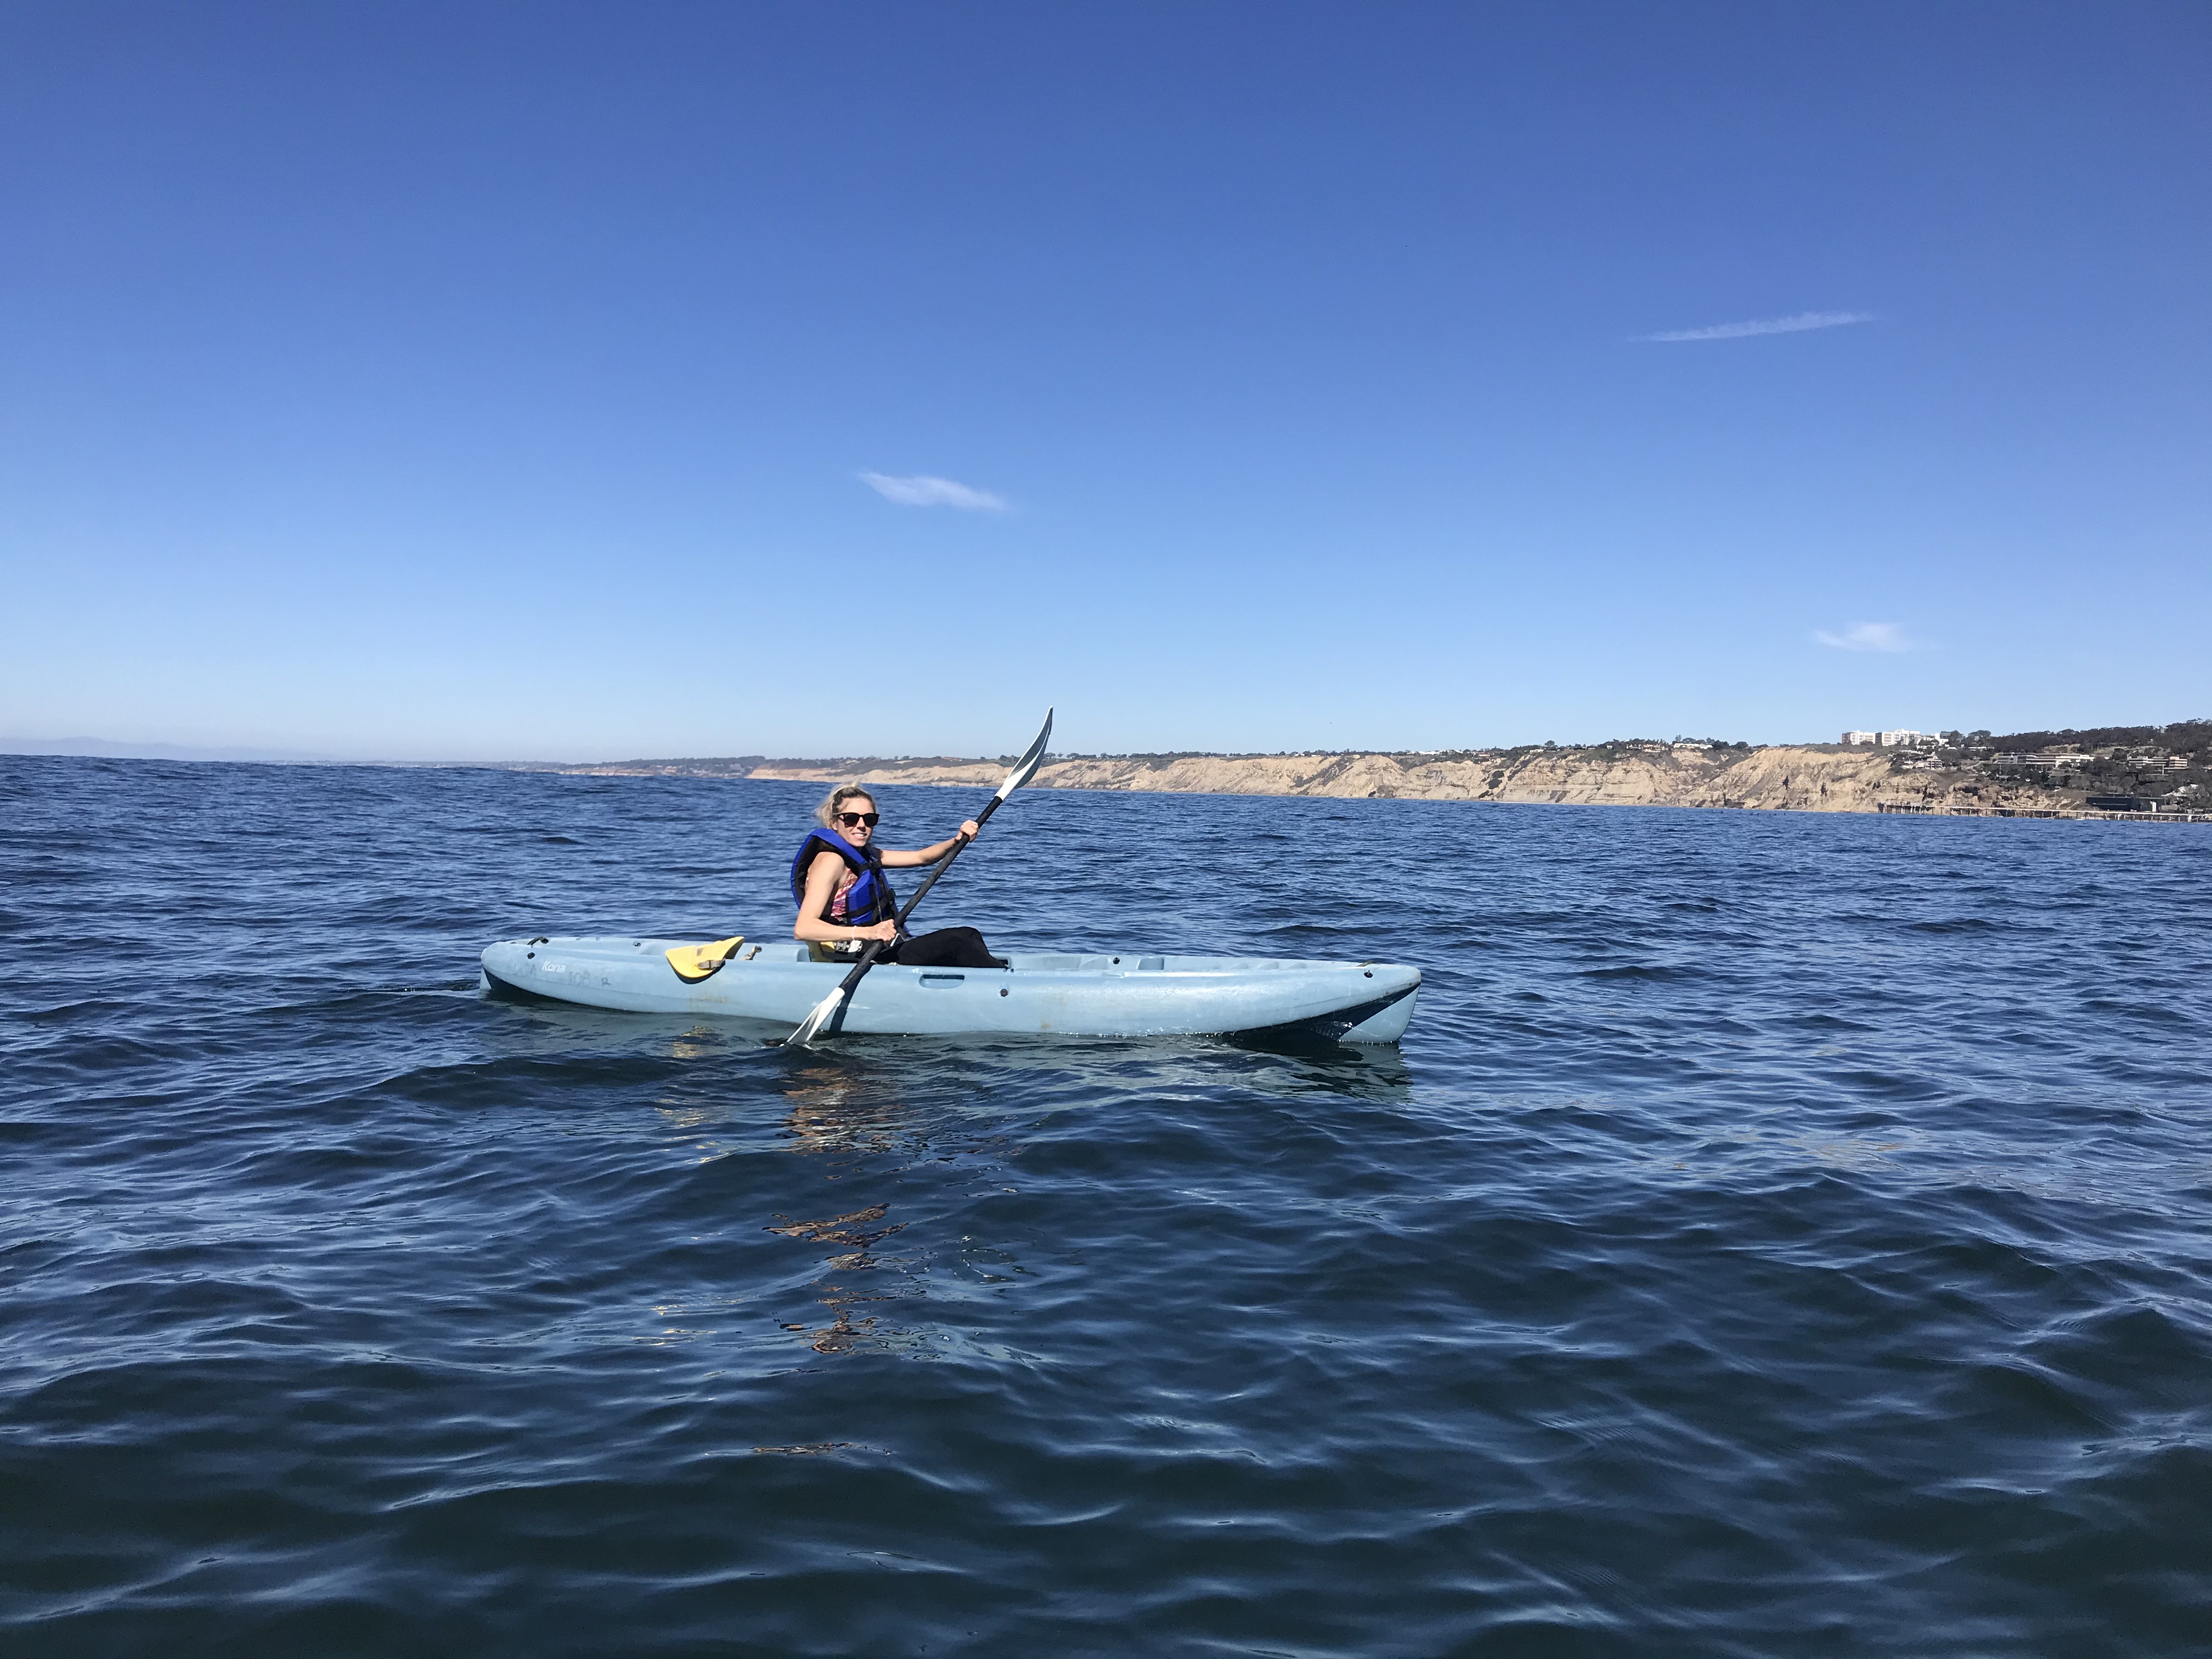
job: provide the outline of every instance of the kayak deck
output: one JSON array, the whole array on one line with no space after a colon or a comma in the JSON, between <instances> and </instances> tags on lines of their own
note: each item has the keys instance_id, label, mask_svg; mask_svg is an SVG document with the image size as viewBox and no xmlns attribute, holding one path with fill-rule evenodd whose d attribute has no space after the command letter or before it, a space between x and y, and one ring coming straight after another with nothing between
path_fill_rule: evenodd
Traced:
<instances>
[{"instance_id":1,"label":"kayak deck","mask_svg":"<svg viewBox=\"0 0 2212 1659\"><path fill-rule=\"evenodd\" d=\"M862 981L832 1030L864 1035L1010 1034L1125 1036L1286 1031L1355 1043L1395 1043L1407 1028L1421 977L1419 969L1396 964L1128 953L1012 953L1006 969L878 965ZM676 970L666 953L697 940L619 936L500 941L483 951L484 985L584 1006L622 1011L743 1018L794 1027L849 973L849 964L813 963L805 945L787 939L740 945L721 966L695 983Z\"/></svg>"}]
</instances>

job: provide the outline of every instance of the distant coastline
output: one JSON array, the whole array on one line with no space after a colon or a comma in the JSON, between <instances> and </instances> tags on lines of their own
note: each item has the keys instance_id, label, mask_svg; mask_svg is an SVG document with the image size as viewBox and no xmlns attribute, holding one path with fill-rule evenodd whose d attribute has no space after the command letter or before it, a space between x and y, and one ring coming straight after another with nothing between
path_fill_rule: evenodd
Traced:
<instances>
[{"instance_id":1,"label":"distant coastline","mask_svg":"<svg viewBox=\"0 0 2212 1659\"><path fill-rule=\"evenodd\" d=\"M1295 754L1172 753L1055 757L1038 772L1034 787L1144 792L1857 812L2212 817L2212 720L2005 735L1888 733L1895 746L1859 743L1758 745L1710 740L1619 739L1600 744L1434 751L1319 751ZM601 776L684 777L995 787L1010 758L941 757L778 758L758 755L601 762L355 762L264 750L191 750L82 740L0 745L0 752L270 763L432 765Z\"/></svg>"},{"instance_id":2,"label":"distant coastline","mask_svg":"<svg viewBox=\"0 0 2212 1659\"><path fill-rule=\"evenodd\" d=\"M1845 812L2084 813L2212 811L2212 722L2188 721L2165 726L1990 736L1892 749L1845 744L1769 745L1631 738L1596 744L1425 752L1346 751L1288 755L1171 754L1056 757L1038 773L1036 787L1131 791L1580 805L1660 805ZM936 757L782 759L753 756L554 766L543 769L578 775L756 778L823 782L995 787L1006 758ZM2125 800L2129 806L2099 809L2093 802Z\"/></svg>"},{"instance_id":3,"label":"distant coastline","mask_svg":"<svg viewBox=\"0 0 2212 1659\"><path fill-rule=\"evenodd\" d=\"M111 759L139 759L279 765L382 764L386 763L354 761L312 751L230 746L199 746L157 742L135 742L78 737L62 738L0 738L0 755L15 755Z\"/></svg>"}]
</instances>

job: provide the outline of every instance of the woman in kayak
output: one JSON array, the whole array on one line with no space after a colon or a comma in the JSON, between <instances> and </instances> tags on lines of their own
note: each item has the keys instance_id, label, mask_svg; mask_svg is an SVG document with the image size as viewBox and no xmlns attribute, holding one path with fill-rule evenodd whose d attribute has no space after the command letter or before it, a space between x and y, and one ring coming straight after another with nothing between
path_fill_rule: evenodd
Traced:
<instances>
[{"instance_id":1,"label":"woman in kayak","mask_svg":"<svg viewBox=\"0 0 2212 1659\"><path fill-rule=\"evenodd\" d=\"M932 866L951 853L963 837L972 840L980 831L976 821L963 822L958 836L913 852L877 848L872 841L879 817L874 799L860 786L846 785L836 789L816 810L821 828L811 832L793 860L790 882L799 910L793 936L808 944L815 960L835 961L857 957L868 941L885 941L878 963L969 968L1004 968L1006 963L991 954L981 933L970 927L953 927L902 939L896 918L897 904L884 869Z\"/></svg>"}]
</instances>

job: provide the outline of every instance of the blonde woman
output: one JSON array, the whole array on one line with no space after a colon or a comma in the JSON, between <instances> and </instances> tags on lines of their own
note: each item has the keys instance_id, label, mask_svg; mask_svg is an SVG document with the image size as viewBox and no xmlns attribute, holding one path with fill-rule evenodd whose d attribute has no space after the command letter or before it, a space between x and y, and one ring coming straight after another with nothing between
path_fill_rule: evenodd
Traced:
<instances>
[{"instance_id":1,"label":"blonde woman","mask_svg":"<svg viewBox=\"0 0 2212 1659\"><path fill-rule=\"evenodd\" d=\"M897 902L884 871L933 865L980 832L976 821L965 821L957 836L914 851L882 849L874 845L879 815L874 799L860 785L844 785L833 791L816 810L819 828L810 832L793 860L790 879L798 913L793 932L818 962L855 958L871 940L886 941L878 963L969 968L1005 968L1006 963L991 954L981 933L970 927L946 928L917 937L902 935L896 920Z\"/></svg>"}]
</instances>

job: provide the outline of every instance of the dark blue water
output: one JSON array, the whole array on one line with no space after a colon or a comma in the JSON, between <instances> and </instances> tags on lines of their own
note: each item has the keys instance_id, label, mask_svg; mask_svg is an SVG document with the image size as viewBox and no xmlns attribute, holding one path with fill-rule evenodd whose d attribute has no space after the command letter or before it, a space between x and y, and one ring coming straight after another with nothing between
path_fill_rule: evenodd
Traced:
<instances>
[{"instance_id":1,"label":"dark blue water","mask_svg":"<svg viewBox=\"0 0 2212 1659\"><path fill-rule=\"evenodd\" d=\"M11 1655L2180 1655L2212 1642L2212 833L2180 827L1045 793L1021 795L927 902L1006 945L1406 959L1429 975L1402 1051L1280 1052L1228 1043L858 1040L792 1054L712 1024L485 1000L475 988L482 943L534 932L785 933L781 868L817 790L795 785L1 758L0 1648ZM886 839L916 845L980 805L980 792L888 790Z\"/></svg>"}]
</instances>

